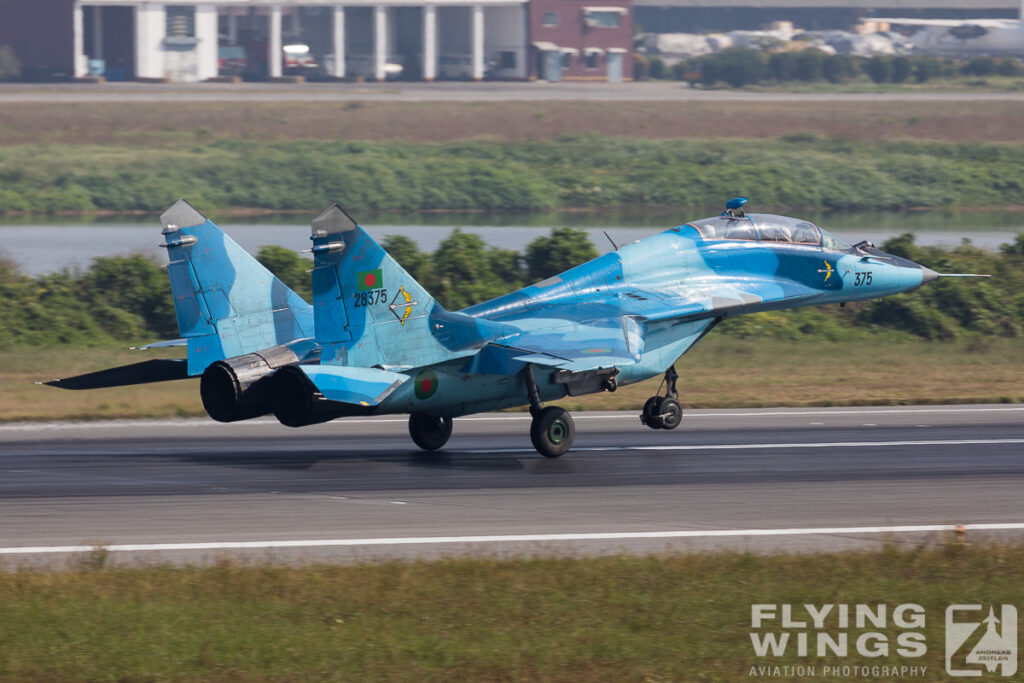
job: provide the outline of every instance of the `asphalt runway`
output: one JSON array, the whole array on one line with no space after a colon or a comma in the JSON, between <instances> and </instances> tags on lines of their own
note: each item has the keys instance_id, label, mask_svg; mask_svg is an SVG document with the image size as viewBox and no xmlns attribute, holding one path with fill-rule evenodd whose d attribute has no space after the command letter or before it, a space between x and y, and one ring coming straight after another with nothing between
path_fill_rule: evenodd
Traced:
<instances>
[{"instance_id":1,"label":"asphalt runway","mask_svg":"<svg viewBox=\"0 0 1024 683\"><path fill-rule=\"evenodd\" d=\"M218 101L251 102L278 101L302 102L363 100L368 101L540 101L545 100L634 101L678 101L699 100L716 101L807 102L840 101L844 102L913 101L933 102L956 101L1024 101L1024 93L1003 92L849 93L811 93L753 92L691 88L682 83L649 81L620 83L592 82L566 82L550 83L540 80L525 82L459 82L455 81L362 83L242 83L238 84L192 83L155 84L130 82L99 84L0 84L0 103L35 103L186 102Z\"/></svg>"},{"instance_id":2,"label":"asphalt runway","mask_svg":"<svg viewBox=\"0 0 1024 683\"><path fill-rule=\"evenodd\" d=\"M637 552L728 547L753 550L833 550L873 546L886 541L915 544L947 538L952 525L968 524L968 540L1021 538L1024 534L1024 405L689 411L676 432L650 431L632 413L578 413L576 448L558 460L545 460L530 448L527 414L480 415L455 420L455 435L443 451L422 453L409 440L404 419L396 416L340 421L298 430L283 428L270 418L227 426L202 420L0 425L0 562L7 566L64 563L101 544L116 562L205 562L227 555L278 561L431 557L461 553L516 554Z\"/></svg>"}]
</instances>

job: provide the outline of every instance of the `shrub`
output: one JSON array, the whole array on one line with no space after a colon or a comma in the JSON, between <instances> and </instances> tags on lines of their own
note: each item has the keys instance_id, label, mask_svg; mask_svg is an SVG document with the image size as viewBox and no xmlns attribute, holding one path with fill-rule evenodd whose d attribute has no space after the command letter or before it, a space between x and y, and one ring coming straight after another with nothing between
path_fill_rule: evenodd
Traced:
<instances>
[{"instance_id":1,"label":"shrub","mask_svg":"<svg viewBox=\"0 0 1024 683\"><path fill-rule=\"evenodd\" d=\"M722 80L733 87L741 87L759 81L764 74L763 52L747 48L729 48L709 57L704 63L705 73L704 82L711 85L718 80ZM707 75L708 66L712 66L711 77ZM709 82L709 77L714 79Z\"/></svg>"},{"instance_id":2,"label":"shrub","mask_svg":"<svg viewBox=\"0 0 1024 683\"><path fill-rule=\"evenodd\" d=\"M890 59L880 56L876 56L867 61L866 70L872 81L880 84L891 80L892 72L892 65Z\"/></svg>"},{"instance_id":3,"label":"shrub","mask_svg":"<svg viewBox=\"0 0 1024 683\"><path fill-rule=\"evenodd\" d=\"M797 64L797 55L793 52L780 52L771 55L768 62L768 73L773 80L783 82L793 80L796 76Z\"/></svg>"},{"instance_id":4,"label":"shrub","mask_svg":"<svg viewBox=\"0 0 1024 683\"><path fill-rule=\"evenodd\" d=\"M668 72L664 61L660 57L654 56L649 57L649 77L653 79L662 79L666 78Z\"/></svg>"},{"instance_id":5,"label":"shrub","mask_svg":"<svg viewBox=\"0 0 1024 683\"><path fill-rule=\"evenodd\" d=\"M645 55L637 53L633 53L633 74L634 80L640 81L647 80L648 76L648 60Z\"/></svg>"},{"instance_id":6,"label":"shrub","mask_svg":"<svg viewBox=\"0 0 1024 683\"><path fill-rule=\"evenodd\" d=\"M1004 76L1017 76L1024 72L1021 63L1017 58L1007 57L1000 60L997 67L997 74Z\"/></svg>"},{"instance_id":7,"label":"shrub","mask_svg":"<svg viewBox=\"0 0 1024 683\"><path fill-rule=\"evenodd\" d=\"M908 79L912 71L912 65L909 59L903 56L898 56L891 60L892 69L890 79L895 83L903 83Z\"/></svg>"},{"instance_id":8,"label":"shrub","mask_svg":"<svg viewBox=\"0 0 1024 683\"><path fill-rule=\"evenodd\" d=\"M852 58L847 55L830 55L824 59L823 68L824 77L831 83L841 83L850 79L854 74L854 64Z\"/></svg>"},{"instance_id":9,"label":"shrub","mask_svg":"<svg viewBox=\"0 0 1024 683\"><path fill-rule=\"evenodd\" d=\"M821 51L814 48L809 48L798 52L796 62L796 77L800 80L807 82L818 80L822 77L825 54Z\"/></svg>"},{"instance_id":10,"label":"shrub","mask_svg":"<svg viewBox=\"0 0 1024 683\"><path fill-rule=\"evenodd\" d=\"M941 63L936 59L932 57L923 57L916 60L914 64L914 75L915 79L919 84L940 76L942 67Z\"/></svg>"},{"instance_id":11,"label":"shrub","mask_svg":"<svg viewBox=\"0 0 1024 683\"><path fill-rule=\"evenodd\" d=\"M963 72L967 75L971 75L979 77L989 76L996 73L997 66L995 60L990 57L977 57L970 60L963 68Z\"/></svg>"}]
</instances>

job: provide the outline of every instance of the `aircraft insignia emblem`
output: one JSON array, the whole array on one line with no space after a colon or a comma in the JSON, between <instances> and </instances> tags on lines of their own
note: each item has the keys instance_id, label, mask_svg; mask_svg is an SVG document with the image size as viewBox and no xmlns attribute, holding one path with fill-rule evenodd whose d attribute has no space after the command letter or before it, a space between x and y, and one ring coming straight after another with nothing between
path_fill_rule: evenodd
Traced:
<instances>
[{"instance_id":1,"label":"aircraft insignia emblem","mask_svg":"<svg viewBox=\"0 0 1024 683\"><path fill-rule=\"evenodd\" d=\"M825 273L824 281L827 282L832 275L834 270L830 263L826 260L824 261L825 267L824 269L818 269L818 273Z\"/></svg>"},{"instance_id":2,"label":"aircraft insignia emblem","mask_svg":"<svg viewBox=\"0 0 1024 683\"><path fill-rule=\"evenodd\" d=\"M409 293L405 291L403 286L400 286L399 290L388 307L403 326L408 318L410 317L414 306L418 305L418 302L414 301Z\"/></svg>"}]
</instances>

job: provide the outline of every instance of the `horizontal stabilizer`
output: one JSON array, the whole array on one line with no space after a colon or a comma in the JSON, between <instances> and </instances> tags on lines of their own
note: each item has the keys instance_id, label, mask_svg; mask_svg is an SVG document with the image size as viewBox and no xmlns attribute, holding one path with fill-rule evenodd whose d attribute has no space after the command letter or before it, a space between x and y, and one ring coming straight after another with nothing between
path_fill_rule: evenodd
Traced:
<instances>
[{"instance_id":1,"label":"horizontal stabilizer","mask_svg":"<svg viewBox=\"0 0 1024 683\"><path fill-rule=\"evenodd\" d=\"M300 365L294 366L302 371L317 389L326 399L343 403L365 406L377 406L403 383L409 380L409 376L380 369L348 366L326 365Z\"/></svg>"},{"instance_id":2,"label":"horizontal stabilizer","mask_svg":"<svg viewBox=\"0 0 1024 683\"><path fill-rule=\"evenodd\" d=\"M56 379L43 384L69 390L80 390L135 385L184 379L188 378L186 359L152 359L138 363L107 369L63 379Z\"/></svg>"},{"instance_id":3,"label":"horizontal stabilizer","mask_svg":"<svg viewBox=\"0 0 1024 683\"><path fill-rule=\"evenodd\" d=\"M183 347L188 345L188 340L183 338L178 339L156 342L136 347L130 347L131 350L147 350L156 348L160 348Z\"/></svg>"}]
</instances>

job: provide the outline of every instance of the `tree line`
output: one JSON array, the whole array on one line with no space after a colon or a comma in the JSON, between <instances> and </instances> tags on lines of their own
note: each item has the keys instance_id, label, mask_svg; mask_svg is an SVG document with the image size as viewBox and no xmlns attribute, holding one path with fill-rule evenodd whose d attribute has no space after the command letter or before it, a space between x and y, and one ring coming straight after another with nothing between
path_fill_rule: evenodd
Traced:
<instances>
[{"instance_id":1,"label":"tree line","mask_svg":"<svg viewBox=\"0 0 1024 683\"><path fill-rule=\"evenodd\" d=\"M868 58L839 54L830 55L813 47L797 51L771 52L751 48L735 47L705 56L682 59L670 65L660 57L639 55L634 56L634 77L639 80L652 79L684 80L711 88L723 84L737 88L755 84L810 83L824 81L836 84L845 83L863 74L875 83L921 83L938 78L1005 76L1024 76L1024 65L1016 58L977 57L967 60L929 56L898 56L878 55Z\"/></svg>"},{"instance_id":2,"label":"tree line","mask_svg":"<svg viewBox=\"0 0 1024 683\"><path fill-rule=\"evenodd\" d=\"M987 280L942 279L912 293L840 307L817 307L737 317L722 324L722 332L742 337L816 338L837 340L883 333L929 340L951 340L968 334L1014 338L1024 335L1024 236L1024 232L994 253L966 244L953 249L917 246L911 233L888 240L882 249L927 265L940 272L973 272L993 275ZM32 277L22 274L10 261L0 261L0 348L23 346L96 345L164 339L179 336L166 272L155 261L140 255L96 258L86 270L69 270ZM585 232L560 227L530 243L524 252L489 247L479 236L455 229L433 253L423 252L406 236L390 236L382 242L389 252L449 310L457 310L551 276L597 255ZM260 248L257 258L308 301L311 297L308 259L282 247L270 246Z\"/></svg>"}]
</instances>

